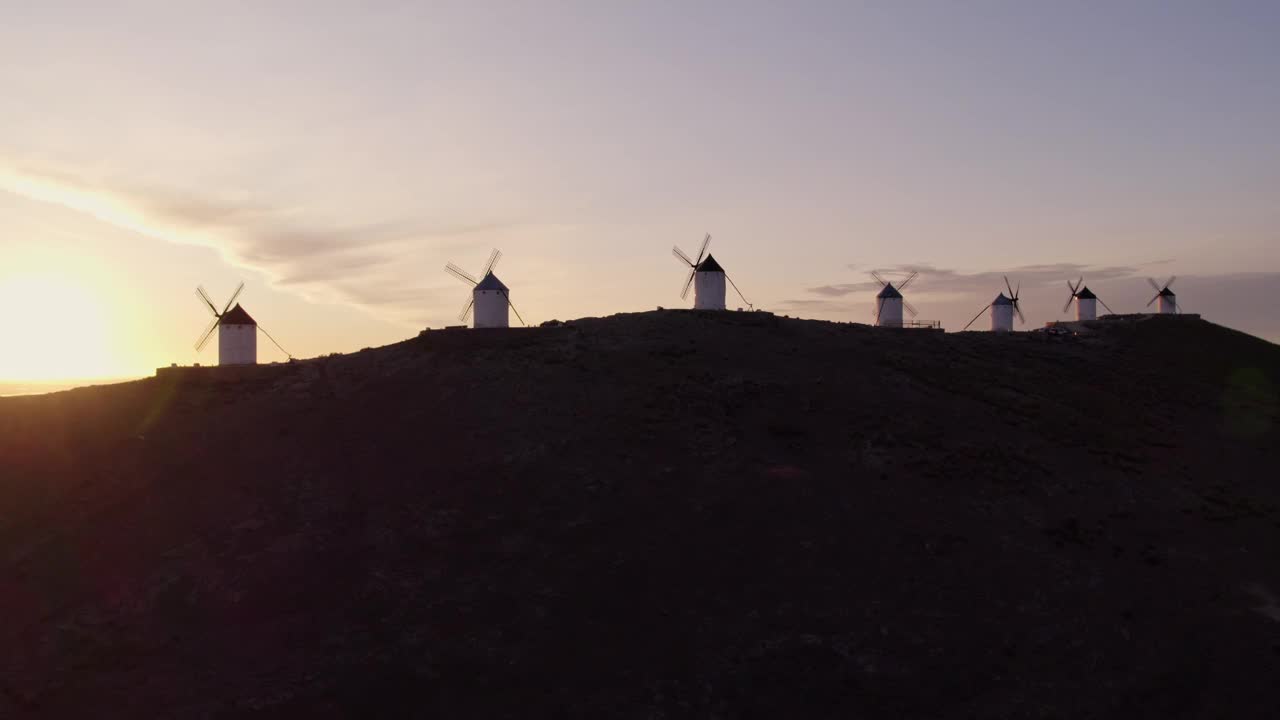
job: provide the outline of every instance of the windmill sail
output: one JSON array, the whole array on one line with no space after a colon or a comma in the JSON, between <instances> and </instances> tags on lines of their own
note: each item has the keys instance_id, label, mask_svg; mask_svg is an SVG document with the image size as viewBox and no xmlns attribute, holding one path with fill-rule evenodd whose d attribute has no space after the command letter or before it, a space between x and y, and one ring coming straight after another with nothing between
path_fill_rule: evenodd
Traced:
<instances>
[{"instance_id":1,"label":"windmill sail","mask_svg":"<svg viewBox=\"0 0 1280 720\"><path fill-rule=\"evenodd\" d=\"M213 319L200 336L194 348L198 352L202 351L212 336L214 331L221 325L223 318L227 315L235 301L244 289L244 283L241 281L225 305L222 311L219 311L206 290L200 284L196 288L197 296L213 315Z\"/></svg>"},{"instance_id":2,"label":"windmill sail","mask_svg":"<svg viewBox=\"0 0 1280 720\"><path fill-rule=\"evenodd\" d=\"M692 259L683 251L677 246L673 246L672 251L675 258L689 268L689 273L683 286L681 294L682 299L686 298L695 278L697 272L702 264L711 240L711 235L707 232L700 247L696 260Z\"/></svg>"}]
</instances>

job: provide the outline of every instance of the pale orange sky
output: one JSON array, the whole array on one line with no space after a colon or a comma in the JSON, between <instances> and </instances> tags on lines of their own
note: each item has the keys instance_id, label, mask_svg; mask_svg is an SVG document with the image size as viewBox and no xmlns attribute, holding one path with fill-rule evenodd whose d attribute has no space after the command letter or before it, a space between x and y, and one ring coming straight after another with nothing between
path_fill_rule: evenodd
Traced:
<instances>
[{"instance_id":1,"label":"pale orange sky","mask_svg":"<svg viewBox=\"0 0 1280 720\"><path fill-rule=\"evenodd\" d=\"M682 272L668 254L672 243L690 249L709 231L716 256L756 306L791 315L866 322L873 308L866 270L907 266L926 269L908 299L955 331L1000 290L1000 273L1022 280L1030 327L1060 317L1067 276L1080 275L1116 311L1140 311L1150 295L1144 277L1175 275L1185 309L1276 341L1275 295L1280 289L1280 175L1278 7L1259 3L1168 3L1082 6L1041 3L626 3L298 3L187 5L48 2L10 8L0 29L0 325L6 328L0 380L145 375L170 362L214 362L214 347L199 356L191 348L207 318L192 289L201 282L219 299L245 279L244 306L295 355L307 356L397 341L425 326L452 324L467 290L441 270L447 261L478 269L493 246L506 252L498 272L529 322L677 305ZM262 341L263 361L281 357Z\"/></svg>"}]
</instances>

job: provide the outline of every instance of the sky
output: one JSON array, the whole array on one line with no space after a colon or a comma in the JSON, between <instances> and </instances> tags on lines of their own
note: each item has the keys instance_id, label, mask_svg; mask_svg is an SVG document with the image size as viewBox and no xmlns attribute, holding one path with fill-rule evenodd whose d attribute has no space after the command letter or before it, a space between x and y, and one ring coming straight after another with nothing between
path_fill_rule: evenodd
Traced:
<instances>
[{"instance_id":1,"label":"sky","mask_svg":"<svg viewBox=\"0 0 1280 720\"><path fill-rule=\"evenodd\" d=\"M497 271L526 322L680 306L684 273L669 252L673 243L692 253L709 232L712 252L755 307L793 316L868 323L875 308L871 270L922 272L907 294L921 316L957 331L1003 287L1002 274L1020 284L1028 328L1063 317L1067 280L1081 277L1115 311L1140 311L1152 294L1145 278L1173 276L1183 309L1277 342L1280 321L1280 4L1272 2L608 2L90 2L0 0L0 368L0 381L144 376L160 366L216 361L216 342L199 354L192 347L209 318L193 289L202 283L219 302L244 280L243 306L294 356L305 357L385 344L455 322L469 290L442 270L450 260L476 273L495 246L505 252ZM261 361L287 357L260 338Z\"/></svg>"}]
</instances>

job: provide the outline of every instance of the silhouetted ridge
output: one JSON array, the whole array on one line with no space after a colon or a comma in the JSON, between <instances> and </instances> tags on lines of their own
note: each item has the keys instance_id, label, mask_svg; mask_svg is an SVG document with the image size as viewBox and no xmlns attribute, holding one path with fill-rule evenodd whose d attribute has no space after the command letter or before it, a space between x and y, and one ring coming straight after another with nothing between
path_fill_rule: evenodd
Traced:
<instances>
[{"instance_id":1,"label":"silhouetted ridge","mask_svg":"<svg viewBox=\"0 0 1280 720\"><path fill-rule=\"evenodd\" d=\"M220 375L214 370L44 396L0 399L0 618L0 716L7 717L734 717L1272 717L1277 706L1275 598L1280 597L1280 488L1273 479L1280 443L1280 348L1187 316L1135 317L1086 324L1088 334L947 334L790 319L765 313L689 311L586 318L548 329L431 331L389 347Z\"/></svg>"}]
</instances>

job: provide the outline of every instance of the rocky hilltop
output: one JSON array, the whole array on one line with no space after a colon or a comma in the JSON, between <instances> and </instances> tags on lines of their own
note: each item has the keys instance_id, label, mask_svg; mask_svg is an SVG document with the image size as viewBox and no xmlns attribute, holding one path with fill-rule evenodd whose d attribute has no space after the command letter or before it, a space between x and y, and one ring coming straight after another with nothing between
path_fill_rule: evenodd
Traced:
<instances>
[{"instance_id":1,"label":"rocky hilltop","mask_svg":"<svg viewBox=\"0 0 1280 720\"><path fill-rule=\"evenodd\" d=\"M1194 318L1154 318L1095 323L1078 335L902 332L753 313L666 311L590 319L524 331L432 331L396 345L275 367L227 380L210 373L171 373L127 384L0 400L0 717L586 717L659 718L1280 717L1280 483L1280 347Z\"/></svg>"}]
</instances>

